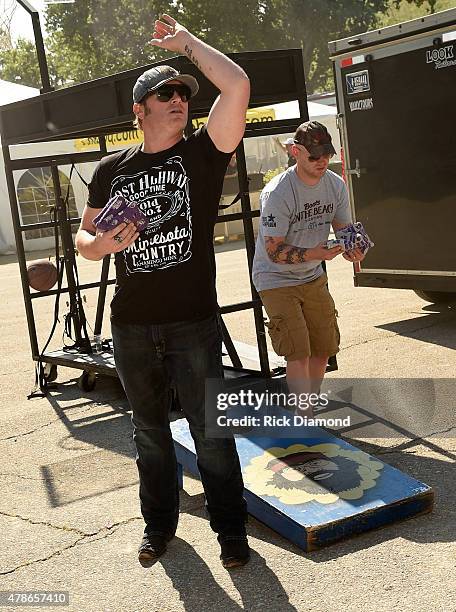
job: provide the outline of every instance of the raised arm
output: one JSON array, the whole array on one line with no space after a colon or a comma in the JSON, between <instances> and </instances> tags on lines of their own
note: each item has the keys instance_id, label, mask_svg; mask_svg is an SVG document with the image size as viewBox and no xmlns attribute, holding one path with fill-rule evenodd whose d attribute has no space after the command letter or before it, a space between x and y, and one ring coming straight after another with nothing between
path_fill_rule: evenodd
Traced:
<instances>
[{"instance_id":1,"label":"raised arm","mask_svg":"<svg viewBox=\"0 0 456 612\"><path fill-rule=\"evenodd\" d=\"M220 94L214 103L209 114L207 129L209 134L217 149L224 152L232 152L237 147L244 133L246 116L250 93L250 82L244 70L223 54L200 40L174 19L168 15L164 15L161 19L155 21L153 38L150 43L159 47L186 55L205 76L220 90Z\"/></svg>"}]
</instances>

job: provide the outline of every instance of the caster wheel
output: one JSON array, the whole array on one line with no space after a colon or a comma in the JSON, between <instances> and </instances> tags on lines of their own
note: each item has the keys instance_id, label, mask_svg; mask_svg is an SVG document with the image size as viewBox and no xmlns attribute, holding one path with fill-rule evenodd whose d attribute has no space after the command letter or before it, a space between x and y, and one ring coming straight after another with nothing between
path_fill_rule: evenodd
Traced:
<instances>
[{"instance_id":1,"label":"caster wheel","mask_svg":"<svg viewBox=\"0 0 456 612\"><path fill-rule=\"evenodd\" d=\"M47 382L50 383L56 381L58 374L57 365L55 364L45 364L44 371L44 375L46 379Z\"/></svg>"},{"instance_id":2,"label":"caster wheel","mask_svg":"<svg viewBox=\"0 0 456 612\"><path fill-rule=\"evenodd\" d=\"M79 378L77 384L80 389L84 391L91 391L95 388L96 384L96 373L88 371L84 371Z\"/></svg>"}]
</instances>

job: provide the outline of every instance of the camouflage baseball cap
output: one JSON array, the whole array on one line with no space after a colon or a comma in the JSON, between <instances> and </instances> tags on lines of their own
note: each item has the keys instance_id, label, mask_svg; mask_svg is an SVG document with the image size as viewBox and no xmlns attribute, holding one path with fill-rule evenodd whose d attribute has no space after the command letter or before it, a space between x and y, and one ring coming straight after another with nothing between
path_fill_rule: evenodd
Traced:
<instances>
[{"instance_id":1,"label":"camouflage baseball cap","mask_svg":"<svg viewBox=\"0 0 456 612\"><path fill-rule=\"evenodd\" d=\"M312 157L318 157L329 154L334 155L336 152L332 143L331 137L326 127L322 124L316 121L308 121L301 124L296 130L293 141L297 144L303 145Z\"/></svg>"}]
</instances>

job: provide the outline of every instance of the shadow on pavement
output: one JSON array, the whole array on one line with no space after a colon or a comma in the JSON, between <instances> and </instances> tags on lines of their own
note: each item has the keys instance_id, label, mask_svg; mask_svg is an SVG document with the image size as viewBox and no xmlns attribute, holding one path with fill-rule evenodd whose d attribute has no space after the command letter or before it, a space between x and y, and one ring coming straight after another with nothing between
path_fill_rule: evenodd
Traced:
<instances>
[{"instance_id":1,"label":"shadow on pavement","mask_svg":"<svg viewBox=\"0 0 456 612\"><path fill-rule=\"evenodd\" d=\"M96 393L83 393L73 380L61 385L47 398L69 432L59 442L62 448L88 451L73 458L42 467L50 503L54 506L60 506L136 484L138 480L135 462L130 416L126 399L120 386L111 379L100 378ZM305 556L317 563L341 557L385 542L398 537L419 543L455 541L456 487L455 453L440 446L436 440L403 437L399 443L390 439L384 446L364 440L353 440L346 435L337 434L367 453L384 461L434 488L436 497L436 505L432 513L375 530L317 551L306 553L250 516L248 530L250 535L300 556ZM204 516L204 495L191 496L181 492L181 511L191 515ZM194 581L188 579L188 573L177 571L173 578L171 565L168 569L184 599L191 601ZM180 561L197 574L201 561L186 543L180 543L182 553ZM247 604L253 596L246 582L255 583L250 569L245 585L242 576L233 579ZM276 591L281 602L280 610L294 609L285 607L287 601L275 576L270 571L269 584L277 583ZM262 558L255 554L252 565L260 578L268 570ZM416 456L413 448L423 447L433 456ZM227 602L226 610L239 610L238 604ZM182 583L179 576L187 576ZM200 567L201 573L209 570ZM103 397L102 401L97 402L97 397ZM83 413L85 408L88 412L86 417ZM201 603L201 592L197 597Z\"/></svg>"},{"instance_id":2,"label":"shadow on pavement","mask_svg":"<svg viewBox=\"0 0 456 612\"><path fill-rule=\"evenodd\" d=\"M69 433L56 442L64 450L87 451L75 457L41 467L50 503L53 507L65 505L79 500L86 499L133 485L138 481L134 458L135 452L132 436L131 420L127 401L118 380L99 376L95 392L84 392L77 386L76 379L58 384L56 389L47 395L47 399Z\"/></svg>"},{"instance_id":3,"label":"shadow on pavement","mask_svg":"<svg viewBox=\"0 0 456 612\"><path fill-rule=\"evenodd\" d=\"M423 316L419 318L412 318L376 326L377 328L392 332L404 337L408 337L420 340L429 343L447 347L452 349L456 349L456 305L446 304L437 305L433 304L428 306L423 307Z\"/></svg>"},{"instance_id":4,"label":"shadow on pavement","mask_svg":"<svg viewBox=\"0 0 456 612\"><path fill-rule=\"evenodd\" d=\"M193 547L180 538L176 538L170 543L168 553L161 558L160 562L179 594L185 609L191 612L202 609L206 612L214 611L235 612L242 610L265 609L269 611L286 612L296 612L296 608L290 604L288 596L274 572L268 567L264 558L254 551L247 566L240 568L229 570L230 577L242 599L242 606L233 601L218 584L209 568Z\"/></svg>"}]
</instances>

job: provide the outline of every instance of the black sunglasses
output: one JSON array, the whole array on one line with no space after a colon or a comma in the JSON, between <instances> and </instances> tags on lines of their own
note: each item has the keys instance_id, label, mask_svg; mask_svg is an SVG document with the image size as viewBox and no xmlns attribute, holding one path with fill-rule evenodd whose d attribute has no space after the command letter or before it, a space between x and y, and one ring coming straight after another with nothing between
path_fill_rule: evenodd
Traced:
<instances>
[{"instance_id":1,"label":"black sunglasses","mask_svg":"<svg viewBox=\"0 0 456 612\"><path fill-rule=\"evenodd\" d=\"M319 161L322 157L328 157L330 160L333 156L332 152L318 156L309 156L308 159L311 162L315 162Z\"/></svg>"},{"instance_id":2,"label":"black sunglasses","mask_svg":"<svg viewBox=\"0 0 456 612\"><path fill-rule=\"evenodd\" d=\"M311 155L307 158L310 162L314 162L318 161L323 157L329 157L330 160L334 155L334 153L328 153L324 152L324 145L320 145L319 149L323 152L321 155ZM295 140L294 139L294 144L305 149L305 146Z\"/></svg>"},{"instance_id":3,"label":"black sunglasses","mask_svg":"<svg viewBox=\"0 0 456 612\"><path fill-rule=\"evenodd\" d=\"M168 102L173 96L176 91L183 102L188 102L191 97L191 92L190 88L186 85L182 84L166 84L151 93L156 95L157 99L161 102Z\"/></svg>"}]
</instances>

